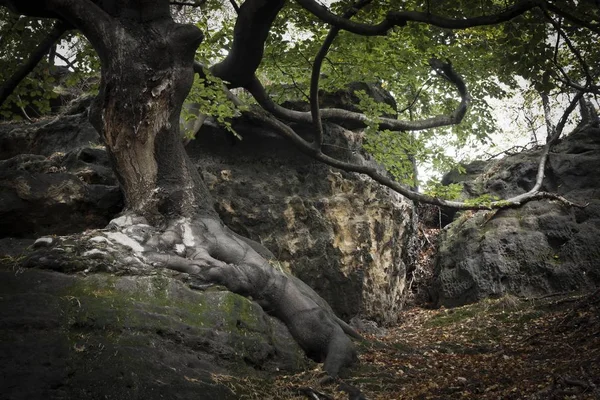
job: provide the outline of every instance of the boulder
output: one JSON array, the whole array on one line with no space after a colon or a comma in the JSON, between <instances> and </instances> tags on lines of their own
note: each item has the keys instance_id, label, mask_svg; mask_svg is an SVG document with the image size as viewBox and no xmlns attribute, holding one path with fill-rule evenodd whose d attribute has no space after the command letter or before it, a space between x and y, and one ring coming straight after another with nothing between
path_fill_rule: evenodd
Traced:
<instances>
[{"instance_id":1,"label":"boulder","mask_svg":"<svg viewBox=\"0 0 600 400\"><path fill-rule=\"evenodd\" d=\"M357 315L382 324L392 324L398 320L406 284L406 270L413 257L415 216L413 203L364 177L335 170L304 155L288 141L242 117L235 121L235 128L244 138L240 141L225 130L207 122L187 150L198 165L216 201L216 207L224 221L235 231L265 245L286 269L305 281L330 303L338 315L347 320ZM0 237L32 237L48 234L66 234L105 226L122 207L122 199L105 152L98 144L98 137L84 114L59 116L49 121L29 125L1 124L0 154L4 159L0 172ZM333 124L326 124L325 151L344 160L375 165L369 157L359 151L362 135ZM295 126L299 132L310 139L312 127Z\"/></svg>"},{"instance_id":2,"label":"boulder","mask_svg":"<svg viewBox=\"0 0 600 400\"><path fill-rule=\"evenodd\" d=\"M435 282L431 292L437 305L456 306L477 301L483 298L501 296L508 293L520 296L534 297L559 292L589 289L600 284L600 222L600 128L589 127L569 135L553 148L546 168L543 190L555 192L574 202L588 205L582 208L565 206L554 201L543 200L528 203L518 208L498 211L462 212L441 234L435 270ZM541 148L487 162L484 168L480 162L469 170L483 172L469 176L451 179L446 177L445 183L465 181L464 197L475 197L487 192L504 199L528 191L534 185Z\"/></svg>"},{"instance_id":3,"label":"boulder","mask_svg":"<svg viewBox=\"0 0 600 400\"><path fill-rule=\"evenodd\" d=\"M69 275L34 269L21 270L18 274L7 268L4 259L4 267L0 268L0 360L2 397L14 400L59 399L196 399L236 399L242 396L241 387L229 384L239 379L264 378L279 372L294 372L306 367L307 361L284 325L276 319L267 316L258 305L242 297L226 291L196 292L164 273L138 276L118 276L102 273Z\"/></svg>"},{"instance_id":4,"label":"boulder","mask_svg":"<svg viewBox=\"0 0 600 400\"><path fill-rule=\"evenodd\" d=\"M104 150L96 149L78 149L66 155L58 153L48 158L41 155L23 154L0 162L0 237L23 237L50 234L63 234L81 231L89 228L104 227L122 207L122 195L109 168L102 165L102 159L107 162Z\"/></svg>"},{"instance_id":5,"label":"boulder","mask_svg":"<svg viewBox=\"0 0 600 400\"><path fill-rule=\"evenodd\" d=\"M215 205L222 218L234 231L261 243L271 251L281 265L315 289L332 307L339 316L347 320L356 315L384 324L397 323L406 285L406 269L411 260L414 243L414 208L412 203L378 184L356 174L343 172L313 160L299 151L289 141L247 121L240 121L234 126L243 140L232 139L231 133L210 125L205 125L197 136L187 147L189 155L198 164L215 199ZM375 163L358 150L362 135L331 124L326 127L325 150L339 158L357 163ZM310 138L311 128L296 127L298 131Z\"/></svg>"},{"instance_id":6,"label":"boulder","mask_svg":"<svg viewBox=\"0 0 600 400\"><path fill-rule=\"evenodd\" d=\"M87 112L71 115L60 115L50 118L45 118L33 123L0 123L0 160L5 160L20 154L32 154L49 156L57 152L67 152L74 149L99 143L100 138L98 134L88 121Z\"/></svg>"}]
</instances>

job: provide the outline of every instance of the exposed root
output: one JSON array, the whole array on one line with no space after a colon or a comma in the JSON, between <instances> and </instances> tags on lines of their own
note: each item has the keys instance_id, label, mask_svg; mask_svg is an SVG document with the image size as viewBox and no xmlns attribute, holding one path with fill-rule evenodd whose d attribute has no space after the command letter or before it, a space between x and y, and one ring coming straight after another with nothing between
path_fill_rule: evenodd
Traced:
<instances>
[{"instance_id":1,"label":"exposed root","mask_svg":"<svg viewBox=\"0 0 600 400\"><path fill-rule=\"evenodd\" d=\"M150 226L144 218L128 215L112 220L107 229L87 232L72 237L39 239L36 243L34 251L22 264L65 272L87 272L100 271L137 275L151 273L152 267L160 267L188 274L190 287L202 289L211 284L218 284L237 294L248 297L255 301L268 313L284 322L292 335L309 358L324 363L324 369L330 377L337 378L341 369L350 365L357 359L354 345L347 335L362 339L354 329L336 316L330 306L310 287L298 279L276 268L261 254L268 255L269 251L260 245L232 232L215 216L200 216L196 218L178 218L162 229Z\"/></svg>"},{"instance_id":2,"label":"exposed root","mask_svg":"<svg viewBox=\"0 0 600 400\"><path fill-rule=\"evenodd\" d=\"M248 242L232 232L218 220L209 215L192 220L183 218L175 221L163 232L149 238L144 244L144 257L155 265L186 273L198 281L221 284L234 293L249 297L258 302L266 311L284 322L293 336L309 357L316 361L325 363L324 369L331 377L337 377L341 369L353 363L356 358L354 346L345 332L355 337L360 337L354 330L336 316L326 302L312 289L296 278L276 269L264 258Z\"/></svg>"},{"instance_id":3,"label":"exposed root","mask_svg":"<svg viewBox=\"0 0 600 400\"><path fill-rule=\"evenodd\" d=\"M336 316L330 306L310 287L298 279L276 268L262 255L268 255L269 251L259 244L241 237L230 230L216 217L212 215L174 219L164 228L160 229L149 225L144 218L130 215L124 215L112 221L105 230L89 231L77 236L56 239L38 240L37 248L23 264L65 272L82 272L103 271L136 275L150 273L153 267L165 268L187 274L191 288L204 288L211 284L218 284L237 294L248 297L255 301L268 313L284 322L292 335L309 358L324 363L324 369L330 377L337 378L341 369L351 365L357 359L354 345L347 334L355 338L363 339L354 329Z\"/></svg>"}]
</instances>

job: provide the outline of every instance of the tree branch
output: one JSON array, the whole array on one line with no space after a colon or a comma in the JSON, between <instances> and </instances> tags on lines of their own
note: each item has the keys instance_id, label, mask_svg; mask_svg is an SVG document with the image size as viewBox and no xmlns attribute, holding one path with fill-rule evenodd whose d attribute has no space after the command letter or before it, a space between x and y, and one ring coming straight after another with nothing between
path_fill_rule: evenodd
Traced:
<instances>
[{"instance_id":1,"label":"tree branch","mask_svg":"<svg viewBox=\"0 0 600 400\"><path fill-rule=\"evenodd\" d=\"M538 194L543 182L543 180L545 173L545 168L551 147L556 143L561 135L565 125L570 115L584 94L584 92L580 91L574 97L560 119L554 130L552 137L549 138L543 149L541 154L535 183L533 188L526 193L514 197L512 201L519 202L524 199L527 199Z\"/></svg>"},{"instance_id":2,"label":"tree branch","mask_svg":"<svg viewBox=\"0 0 600 400\"><path fill-rule=\"evenodd\" d=\"M19 67L12 75L11 77L4 82L0 88L0 106L1 106L24 78L34 69L47 53L51 50L54 45L69 28L69 25L65 22L60 21L55 23L51 30L37 47L32 52L26 62Z\"/></svg>"},{"instance_id":3,"label":"tree branch","mask_svg":"<svg viewBox=\"0 0 600 400\"><path fill-rule=\"evenodd\" d=\"M454 19L435 15L428 12L408 11L389 11L384 20L375 25L354 22L332 13L328 8L318 3L314 0L295 0L298 4L324 22L341 29L357 34L367 36L384 35L392 28L396 26L404 26L409 22L418 22L425 23L442 28L453 29L464 29L472 27L495 24L507 21L534 8L542 6L545 2L540 0L525 0L521 1L499 13L490 15L470 18Z\"/></svg>"},{"instance_id":4,"label":"tree branch","mask_svg":"<svg viewBox=\"0 0 600 400\"><path fill-rule=\"evenodd\" d=\"M57 52L56 54L55 52L55 57L57 57L65 63L67 67L71 68L73 71L77 71L78 69L71 60L68 59L68 58Z\"/></svg>"},{"instance_id":5,"label":"tree branch","mask_svg":"<svg viewBox=\"0 0 600 400\"><path fill-rule=\"evenodd\" d=\"M232 48L225 59L211 67L211 72L216 76L229 83L229 87L243 87L251 81L263 57L264 51L264 44L272 26L273 21L285 3L285 0L246 0L239 9L238 16L234 29Z\"/></svg>"},{"instance_id":6,"label":"tree branch","mask_svg":"<svg viewBox=\"0 0 600 400\"><path fill-rule=\"evenodd\" d=\"M379 118L379 128L395 131L414 131L458 124L462 121L470 103L471 99L462 77L456 73L450 63L446 64L439 60L431 59L430 64L446 79L455 85L461 96L461 102L452 114L438 116L416 121L405 121L389 118ZM277 117L292 122L311 124L313 121L311 113L291 110L277 104L271 99L258 79L255 78L245 87L262 107ZM370 121L365 114L334 108L320 109L321 118L327 120L353 122L366 127Z\"/></svg>"},{"instance_id":7,"label":"tree branch","mask_svg":"<svg viewBox=\"0 0 600 400\"><path fill-rule=\"evenodd\" d=\"M544 7L550 11L570 21L576 25L587 28L597 33L600 33L600 24L588 22L572 14L549 2L544 2Z\"/></svg>"},{"instance_id":8,"label":"tree branch","mask_svg":"<svg viewBox=\"0 0 600 400\"><path fill-rule=\"evenodd\" d=\"M328 165L349 172L354 172L366 175L381 184L414 201L463 210L488 210L520 206L530 201L544 199L552 199L557 200L568 206L586 207L572 202L554 193L540 192L538 187L527 193L504 200L496 201L484 204L477 204L446 200L429 196L415 191L404 185L378 172L376 168L364 165L359 165L339 160L324 154L302 138L291 128L262 110L253 110L250 116L270 127L283 136L290 140L303 152L311 157Z\"/></svg>"},{"instance_id":9,"label":"tree branch","mask_svg":"<svg viewBox=\"0 0 600 400\"><path fill-rule=\"evenodd\" d=\"M321 148L323 141L323 127L320 113L319 98L319 80L322 63L340 30L338 27L332 27L328 33L321 47L314 60L311 77L310 90L310 105L312 118L316 133L315 147ZM341 18L349 19L357 13L363 7L371 2L371 0L361 0L345 13Z\"/></svg>"},{"instance_id":10,"label":"tree branch","mask_svg":"<svg viewBox=\"0 0 600 400\"><path fill-rule=\"evenodd\" d=\"M6 7L15 13L32 17L49 18L56 18L67 22L81 31L91 43L98 53L102 60L104 56L102 49L106 40L105 36L110 30L112 24L111 17L102 9L97 4L90 0L0 0L0 6Z\"/></svg>"},{"instance_id":11,"label":"tree branch","mask_svg":"<svg viewBox=\"0 0 600 400\"><path fill-rule=\"evenodd\" d=\"M177 1L171 0L169 3L170 5L175 6L181 6L181 7L185 6L195 8L199 7L205 4L205 1L199 1L190 3L190 2L181 1Z\"/></svg>"}]
</instances>

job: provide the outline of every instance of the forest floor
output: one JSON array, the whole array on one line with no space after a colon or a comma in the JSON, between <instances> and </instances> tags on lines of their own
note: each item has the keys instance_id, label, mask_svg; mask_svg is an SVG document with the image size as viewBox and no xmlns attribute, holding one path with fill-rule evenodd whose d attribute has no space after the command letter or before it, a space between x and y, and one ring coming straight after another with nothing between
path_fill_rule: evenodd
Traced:
<instances>
[{"instance_id":1,"label":"forest floor","mask_svg":"<svg viewBox=\"0 0 600 400\"><path fill-rule=\"evenodd\" d=\"M359 389L367 399L545 399L600 399L600 290L592 294L571 294L534 299L520 299L511 296L452 309L432 309L415 308L405 311L401 325L376 335L366 335L366 341L359 346L360 362L349 373L343 381ZM266 389L264 383L252 394L239 398L316 399L360 399L341 392L338 383L318 384L323 375L320 368L296 375L276 377L273 385Z\"/></svg>"}]
</instances>

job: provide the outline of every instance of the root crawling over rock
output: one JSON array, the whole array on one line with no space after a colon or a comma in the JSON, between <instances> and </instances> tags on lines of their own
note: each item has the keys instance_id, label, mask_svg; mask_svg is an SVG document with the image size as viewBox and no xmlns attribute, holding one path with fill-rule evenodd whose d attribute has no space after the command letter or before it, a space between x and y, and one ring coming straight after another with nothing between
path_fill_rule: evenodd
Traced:
<instances>
[{"instance_id":1,"label":"root crawling over rock","mask_svg":"<svg viewBox=\"0 0 600 400\"><path fill-rule=\"evenodd\" d=\"M361 338L351 327L337 317L327 303L308 286L298 279L272 267L263 255L268 255L268 251L259 244L240 237L231 231L212 216L193 219L180 219L172 223L163 233L150 237L143 245L145 249L143 256L156 265L187 273L195 279L205 282L221 284L234 293L253 298L266 311L284 322L297 342L310 358L318 362L324 362L324 369L330 377L337 377L341 369L353 363L356 359L355 347L346 333L356 338Z\"/></svg>"},{"instance_id":2,"label":"root crawling over rock","mask_svg":"<svg viewBox=\"0 0 600 400\"><path fill-rule=\"evenodd\" d=\"M99 271L137 275L153 267L160 267L188 274L190 286L197 288L204 288L212 284L222 285L230 291L254 300L268 313L282 321L309 358L324 363L324 370L330 378L337 378L341 369L350 365L357 359L354 345L350 338L363 339L354 329L336 316L330 306L313 289L297 278L273 266L268 260L274 258L270 252L260 244L235 234L213 215L174 219L165 227L157 228L150 225L145 218L132 215L125 215L113 220L105 230L89 231L82 235L53 238L39 239L33 247L33 252L23 260L22 265L73 273L80 272L84 274Z\"/></svg>"}]
</instances>

